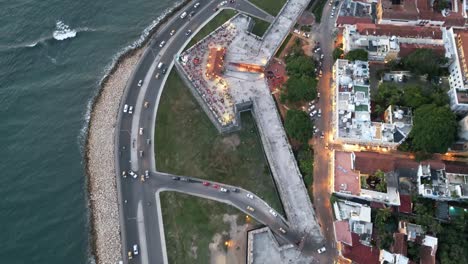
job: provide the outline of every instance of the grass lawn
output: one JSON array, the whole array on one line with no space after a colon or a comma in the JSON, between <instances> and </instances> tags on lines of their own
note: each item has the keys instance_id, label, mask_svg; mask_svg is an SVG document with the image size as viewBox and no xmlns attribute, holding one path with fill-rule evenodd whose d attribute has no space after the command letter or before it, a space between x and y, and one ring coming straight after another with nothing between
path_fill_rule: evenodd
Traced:
<instances>
[{"instance_id":1,"label":"grass lawn","mask_svg":"<svg viewBox=\"0 0 468 264\"><path fill-rule=\"evenodd\" d=\"M270 23L266 21L253 17L252 18L255 22L254 26L252 29L252 33L260 37L263 37L264 34L270 25Z\"/></svg>"},{"instance_id":2,"label":"grass lawn","mask_svg":"<svg viewBox=\"0 0 468 264\"><path fill-rule=\"evenodd\" d=\"M213 235L224 231L229 232L230 229L229 224L223 221L223 214L238 215L237 222L238 225L244 225L246 220L245 215L233 207L220 203L179 193L169 192L163 192L161 195L161 202L163 219L165 227L166 247L167 245L169 263L183 264L188 263L210 263L210 258L209 245L212 241Z\"/></svg>"},{"instance_id":3,"label":"grass lawn","mask_svg":"<svg viewBox=\"0 0 468 264\"><path fill-rule=\"evenodd\" d=\"M320 23L323 11L323 9L327 2L327 0L319 0L312 9L312 13L314 14L316 23Z\"/></svg>"},{"instance_id":4,"label":"grass lawn","mask_svg":"<svg viewBox=\"0 0 468 264\"><path fill-rule=\"evenodd\" d=\"M233 10L229 9L224 9L226 10L223 10L216 16L203 27L191 40L184 50L188 49L194 45L199 41L208 35L235 15L237 14L237 12Z\"/></svg>"},{"instance_id":5,"label":"grass lawn","mask_svg":"<svg viewBox=\"0 0 468 264\"><path fill-rule=\"evenodd\" d=\"M280 58L279 57L284 49L286 47L290 40L292 36L292 35L290 32L288 35L281 45L277 51L275 55L276 58Z\"/></svg>"},{"instance_id":6,"label":"grass lawn","mask_svg":"<svg viewBox=\"0 0 468 264\"><path fill-rule=\"evenodd\" d=\"M283 6L286 2L286 0L250 0L250 2L262 9L273 16L275 16L275 18Z\"/></svg>"},{"instance_id":7,"label":"grass lawn","mask_svg":"<svg viewBox=\"0 0 468 264\"><path fill-rule=\"evenodd\" d=\"M159 171L168 172L175 174L191 176L212 180L243 187L257 194L278 211L282 212L281 206L267 162L264 156L262 147L252 115L248 112L242 114L242 130L228 135L220 135L200 107L175 71L172 71L166 83L159 106L155 134L156 165ZM191 236L203 236L194 230L202 230L209 239L215 234L207 228L207 218L216 217L217 211L210 211L218 208L207 201L194 203L195 199L186 199L191 201L179 205L180 209L174 210L169 206L162 206L164 214L169 219L178 218L178 221L186 223L187 227L180 224L177 228L190 228L195 231L189 231ZM175 227L169 224L166 228L166 241L172 241L168 246L168 252L177 252L176 256L168 255L172 258L185 258L190 257L190 250L182 246L187 242L177 239ZM184 218L179 219L178 215L185 211L196 210L184 208L194 206L201 213L190 222ZM208 251L206 244L199 244L195 241L196 246L203 247L197 252ZM170 263L209 263L202 261L186 261L178 262L170 261ZM184 251L175 251L182 248Z\"/></svg>"}]
</instances>

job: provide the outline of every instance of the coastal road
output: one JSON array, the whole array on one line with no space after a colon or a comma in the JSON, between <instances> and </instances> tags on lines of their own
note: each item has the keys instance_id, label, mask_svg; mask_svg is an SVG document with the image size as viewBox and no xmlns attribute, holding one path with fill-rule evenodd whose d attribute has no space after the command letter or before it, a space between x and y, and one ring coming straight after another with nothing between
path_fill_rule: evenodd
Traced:
<instances>
[{"instance_id":1,"label":"coastal road","mask_svg":"<svg viewBox=\"0 0 468 264\"><path fill-rule=\"evenodd\" d=\"M156 73L167 67L172 66L171 62L180 49L187 44L188 38L184 33L190 28L193 32L215 14L214 10L221 1L207 1L199 0L199 8L193 8L194 2L186 6L169 20L153 37L128 83L121 104L118 120L118 132L115 137L116 147L116 172L119 195L123 263L167 263L167 256L165 251L164 234L160 220L160 210L157 206L156 193L164 190L182 192L223 202L230 204L249 214L260 222L270 226L277 235L289 241L296 241L301 238L289 228L283 217L271 215L269 206L257 197L251 199L247 197L247 191L239 189L239 192L222 193L217 189L204 186L201 181L193 178L189 182L172 180L172 175L156 172L153 140L157 106L164 83L166 75L160 73L160 79L155 78ZM238 9L242 12L271 21L271 16L245 1L237 0L234 5L225 7ZM129 261L126 254L131 251L134 244L139 245L139 254ZM184 12L188 14L192 11L196 12L193 17L181 19L179 15ZM124 105L133 106L133 114L123 113ZM146 170L150 175L144 182L140 181ZM138 175L136 179L127 174L131 169ZM247 211L247 205L256 208L254 212ZM155 66L160 62L165 65L159 69ZM173 36L169 34L173 28L176 32ZM127 172L126 178L121 175L123 171ZM160 47L162 41L166 42L164 46ZM142 86L137 85L142 79ZM281 232L280 228L284 229L285 233Z\"/></svg>"}]
</instances>

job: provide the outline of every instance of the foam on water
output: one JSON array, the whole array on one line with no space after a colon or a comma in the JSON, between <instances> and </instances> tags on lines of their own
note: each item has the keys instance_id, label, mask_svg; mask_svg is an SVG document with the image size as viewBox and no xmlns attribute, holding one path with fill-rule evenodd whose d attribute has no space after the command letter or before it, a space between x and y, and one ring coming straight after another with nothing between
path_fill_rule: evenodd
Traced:
<instances>
[{"instance_id":1,"label":"foam on water","mask_svg":"<svg viewBox=\"0 0 468 264\"><path fill-rule=\"evenodd\" d=\"M56 29L53 33L53 38L57 40L64 40L69 38L73 38L76 36L77 32L74 30L70 29L70 26L66 25L64 22L59 20L59 21L56 22Z\"/></svg>"}]
</instances>

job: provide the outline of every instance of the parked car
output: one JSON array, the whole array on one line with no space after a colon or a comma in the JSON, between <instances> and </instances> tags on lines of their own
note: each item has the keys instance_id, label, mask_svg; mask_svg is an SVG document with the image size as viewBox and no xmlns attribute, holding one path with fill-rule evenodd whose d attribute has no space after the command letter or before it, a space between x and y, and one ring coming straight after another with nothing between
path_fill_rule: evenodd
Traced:
<instances>
[{"instance_id":1,"label":"parked car","mask_svg":"<svg viewBox=\"0 0 468 264\"><path fill-rule=\"evenodd\" d=\"M225 188L220 188L220 191L226 193L229 191Z\"/></svg>"},{"instance_id":2,"label":"parked car","mask_svg":"<svg viewBox=\"0 0 468 264\"><path fill-rule=\"evenodd\" d=\"M129 109L128 113L131 114L133 113L133 106L130 106Z\"/></svg>"},{"instance_id":3,"label":"parked car","mask_svg":"<svg viewBox=\"0 0 468 264\"><path fill-rule=\"evenodd\" d=\"M180 17L182 19L183 19L187 16L187 12L183 12Z\"/></svg>"},{"instance_id":4,"label":"parked car","mask_svg":"<svg viewBox=\"0 0 468 264\"><path fill-rule=\"evenodd\" d=\"M180 177L176 176L172 176L172 180L180 180Z\"/></svg>"},{"instance_id":5,"label":"parked car","mask_svg":"<svg viewBox=\"0 0 468 264\"><path fill-rule=\"evenodd\" d=\"M133 259L133 256L131 251L128 251L128 258L129 260Z\"/></svg>"},{"instance_id":6,"label":"parked car","mask_svg":"<svg viewBox=\"0 0 468 264\"><path fill-rule=\"evenodd\" d=\"M237 188L233 188L235 187L231 188L231 191L234 192L239 192L239 189Z\"/></svg>"},{"instance_id":7,"label":"parked car","mask_svg":"<svg viewBox=\"0 0 468 264\"><path fill-rule=\"evenodd\" d=\"M320 138L322 138L323 140L324 136L324 132L321 132Z\"/></svg>"},{"instance_id":8,"label":"parked car","mask_svg":"<svg viewBox=\"0 0 468 264\"><path fill-rule=\"evenodd\" d=\"M149 178L149 171L147 170L145 170L145 177L148 178Z\"/></svg>"},{"instance_id":9,"label":"parked car","mask_svg":"<svg viewBox=\"0 0 468 264\"><path fill-rule=\"evenodd\" d=\"M192 33L192 29L191 31L190 29L186 31L185 35L188 36Z\"/></svg>"},{"instance_id":10,"label":"parked car","mask_svg":"<svg viewBox=\"0 0 468 264\"><path fill-rule=\"evenodd\" d=\"M279 231L282 232L284 234L287 232L282 228L280 226Z\"/></svg>"},{"instance_id":11,"label":"parked car","mask_svg":"<svg viewBox=\"0 0 468 264\"><path fill-rule=\"evenodd\" d=\"M173 36L176 32L176 31L174 28L172 31L171 29L170 36Z\"/></svg>"},{"instance_id":12,"label":"parked car","mask_svg":"<svg viewBox=\"0 0 468 264\"><path fill-rule=\"evenodd\" d=\"M204 181L202 184L205 186L209 186L211 184L208 182Z\"/></svg>"},{"instance_id":13,"label":"parked car","mask_svg":"<svg viewBox=\"0 0 468 264\"><path fill-rule=\"evenodd\" d=\"M142 86L143 80L139 80L138 84L137 84L140 88Z\"/></svg>"},{"instance_id":14,"label":"parked car","mask_svg":"<svg viewBox=\"0 0 468 264\"><path fill-rule=\"evenodd\" d=\"M143 135L143 128L140 128L139 131L139 135Z\"/></svg>"},{"instance_id":15,"label":"parked car","mask_svg":"<svg viewBox=\"0 0 468 264\"><path fill-rule=\"evenodd\" d=\"M197 8L200 6L200 3L198 2L192 7Z\"/></svg>"},{"instance_id":16,"label":"parked car","mask_svg":"<svg viewBox=\"0 0 468 264\"><path fill-rule=\"evenodd\" d=\"M253 207L249 206L247 206L247 210L251 211L252 212L256 211L255 210Z\"/></svg>"},{"instance_id":17,"label":"parked car","mask_svg":"<svg viewBox=\"0 0 468 264\"><path fill-rule=\"evenodd\" d=\"M319 253L320 254L326 251L326 248L324 246L320 248L316 251Z\"/></svg>"},{"instance_id":18,"label":"parked car","mask_svg":"<svg viewBox=\"0 0 468 264\"><path fill-rule=\"evenodd\" d=\"M195 13L195 11L191 11L189 14L189 18L193 17Z\"/></svg>"},{"instance_id":19,"label":"parked car","mask_svg":"<svg viewBox=\"0 0 468 264\"><path fill-rule=\"evenodd\" d=\"M127 113L128 109L128 104L125 104L124 107L123 112L126 113Z\"/></svg>"},{"instance_id":20,"label":"parked car","mask_svg":"<svg viewBox=\"0 0 468 264\"><path fill-rule=\"evenodd\" d=\"M255 199L254 198L252 194L247 194L246 196L251 199Z\"/></svg>"},{"instance_id":21,"label":"parked car","mask_svg":"<svg viewBox=\"0 0 468 264\"><path fill-rule=\"evenodd\" d=\"M147 108L148 108L149 104L149 102L145 101L144 103L144 107Z\"/></svg>"},{"instance_id":22,"label":"parked car","mask_svg":"<svg viewBox=\"0 0 468 264\"><path fill-rule=\"evenodd\" d=\"M159 46L160 48L164 47L164 46L166 43L164 40L162 41L161 42Z\"/></svg>"},{"instance_id":23,"label":"parked car","mask_svg":"<svg viewBox=\"0 0 468 264\"><path fill-rule=\"evenodd\" d=\"M219 187L219 185L217 184L213 184L213 188L218 189Z\"/></svg>"}]
</instances>

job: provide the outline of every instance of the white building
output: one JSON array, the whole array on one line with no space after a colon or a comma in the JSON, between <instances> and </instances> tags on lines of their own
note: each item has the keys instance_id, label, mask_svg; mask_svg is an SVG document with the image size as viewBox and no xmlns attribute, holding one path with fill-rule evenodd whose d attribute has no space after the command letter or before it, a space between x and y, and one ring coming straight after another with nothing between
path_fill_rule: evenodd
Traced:
<instances>
[{"instance_id":1,"label":"white building","mask_svg":"<svg viewBox=\"0 0 468 264\"><path fill-rule=\"evenodd\" d=\"M449 200L468 199L468 169L465 164L449 163L447 162L443 168L435 169L431 168L430 164L420 164L418 170L418 193L424 197L439 200Z\"/></svg>"},{"instance_id":2,"label":"white building","mask_svg":"<svg viewBox=\"0 0 468 264\"><path fill-rule=\"evenodd\" d=\"M468 31L462 31L451 28L443 31L445 46L450 63L449 68L449 79L450 89L448 93L450 100L451 110L458 114L463 115L468 113L468 66L465 56L468 52Z\"/></svg>"}]
</instances>

